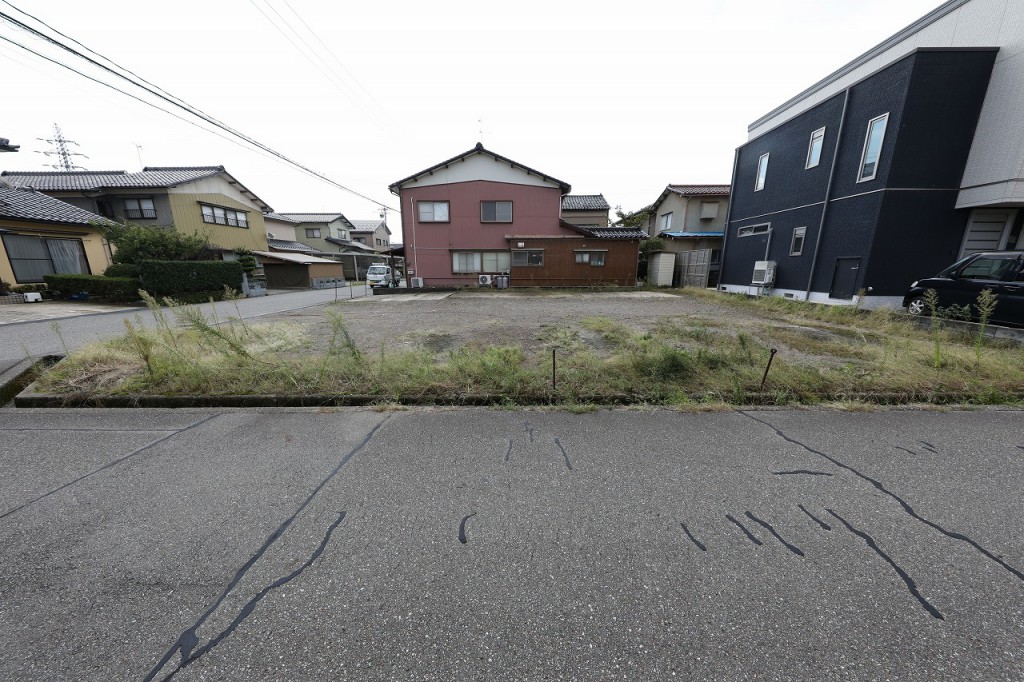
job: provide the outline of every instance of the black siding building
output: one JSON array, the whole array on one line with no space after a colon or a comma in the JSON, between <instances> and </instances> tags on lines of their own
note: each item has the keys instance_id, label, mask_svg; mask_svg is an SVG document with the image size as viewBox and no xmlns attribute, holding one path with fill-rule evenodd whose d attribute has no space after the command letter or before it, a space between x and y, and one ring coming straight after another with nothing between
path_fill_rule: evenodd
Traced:
<instances>
[{"instance_id":1,"label":"black siding building","mask_svg":"<svg viewBox=\"0 0 1024 682\"><path fill-rule=\"evenodd\" d=\"M998 48L920 48L745 144L737 150L720 289L737 292L767 293L821 302L852 303L861 289L867 293L866 306L897 303L912 281L932 275L958 258L970 210L954 208ZM751 284L756 260L776 262L774 283L761 289Z\"/></svg>"}]
</instances>

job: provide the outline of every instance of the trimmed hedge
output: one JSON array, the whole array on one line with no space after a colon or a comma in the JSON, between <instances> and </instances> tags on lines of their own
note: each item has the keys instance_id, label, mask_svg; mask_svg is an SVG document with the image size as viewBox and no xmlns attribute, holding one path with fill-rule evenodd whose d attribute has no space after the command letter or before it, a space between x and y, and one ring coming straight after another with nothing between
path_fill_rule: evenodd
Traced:
<instances>
[{"instance_id":1,"label":"trimmed hedge","mask_svg":"<svg viewBox=\"0 0 1024 682\"><path fill-rule=\"evenodd\" d=\"M106 299L117 302L131 302L138 301L140 297L138 293L139 283L135 278L125 278L78 274L66 274L62 275L43 275L48 288L61 298L68 298L75 294L88 293L90 298L97 298Z\"/></svg>"},{"instance_id":2,"label":"trimmed hedge","mask_svg":"<svg viewBox=\"0 0 1024 682\"><path fill-rule=\"evenodd\" d=\"M241 289L243 269L237 261L169 261L145 260L138 263L140 288L157 297L174 296L189 292L222 292L225 286L237 290Z\"/></svg>"},{"instance_id":3,"label":"trimmed hedge","mask_svg":"<svg viewBox=\"0 0 1024 682\"><path fill-rule=\"evenodd\" d=\"M112 277L139 278L139 268L137 265L128 263L114 263L106 268L103 275L107 277Z\"/></svg>"}]
</instances>

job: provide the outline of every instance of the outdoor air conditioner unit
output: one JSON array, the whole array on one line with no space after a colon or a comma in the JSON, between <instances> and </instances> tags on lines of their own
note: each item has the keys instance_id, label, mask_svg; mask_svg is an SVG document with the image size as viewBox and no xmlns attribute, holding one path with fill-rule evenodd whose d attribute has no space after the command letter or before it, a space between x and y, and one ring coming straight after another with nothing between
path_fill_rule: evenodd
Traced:
<instances>
[{"instance_id":1,"label":"outdoor air conditioner unit","mask_svg":"<svg viewBox=\"0 0 1024 682\"><path fill-rule=\"evenodd\" d=\"M479 275L478 280L478 286L491 286L492 280L492 275Z\"/></svg>"},{"instance_id":2,"label":"outdoor air conditioner unit","mask_svg":"<svg viewBox=\"0 0 1024 682\"><path fill-rule=\"evenodd\" d=\"M756 261L755 263L752 281L752 285L764 287L771 286L774 282L777 263L774 261Z\"/></svg>"},{"instance_id":3,"label":"outdoor air conditioner unit","mask_svg":"<svg viewBox=\"0 0 1024 682\"><path fill-rule=\"evenodd\" d=\"M424 284L424 279L421 277L411 277L411 288L423 288Z\"/></svg>"}]
</instances>

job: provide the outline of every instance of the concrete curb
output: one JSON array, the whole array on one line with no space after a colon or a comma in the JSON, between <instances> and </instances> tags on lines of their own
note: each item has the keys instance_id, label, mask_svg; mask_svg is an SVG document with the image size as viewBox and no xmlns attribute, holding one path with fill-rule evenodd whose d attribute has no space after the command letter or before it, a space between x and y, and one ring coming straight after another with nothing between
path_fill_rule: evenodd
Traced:
<instances>
[{"instance_id":1,"label":"concrete curb","mask_svg":"<svg viewBox=\"0 0 1024 682\"><path fill-rule=\"evenodd\" d=\"M550 400L533 400L522 402L508 396L483 394L452 396L441 399L432 396L320 395L297 396L281 395L172 396L150 395L120 396L66 395L38 393L32 384L14 398L15 408L57 408L86 407L109 408L196 408L230 407L234 408L297 407L354 407L390 404L414 406L462 407L498 406L512 404L520 407L583 404L599 405L607 407L652 404L630 395L575 396L570 403L552 396ZM977 404L976 395L953 392L935 393L856 393L792 396L794 404L842 403L859 402L881 406L932 405L951 406ZM695 395L691 397L695 404L705 401L727 403L738 407L751 406L778 406L779 393L767 391L744 394L742 401L729 400L725 396ZM1010 405L1013 401L1024 402L1024 391L1006 397ZM806 403L801 398L810 399Z\"/></svg>"},{"instance_id":2,"label":"concrete curb","mask_svg":"<svg viewBox=\"0 0 1024 682\"><path fill-rule=\"evenodd\" d=\"M20 361L0 374L0 405L5 405L13 399L26 388L34 374L36 369L53 364L61 358L57 356L45 356L40 358L28 358Z\"/></svg>"}]
</instances>

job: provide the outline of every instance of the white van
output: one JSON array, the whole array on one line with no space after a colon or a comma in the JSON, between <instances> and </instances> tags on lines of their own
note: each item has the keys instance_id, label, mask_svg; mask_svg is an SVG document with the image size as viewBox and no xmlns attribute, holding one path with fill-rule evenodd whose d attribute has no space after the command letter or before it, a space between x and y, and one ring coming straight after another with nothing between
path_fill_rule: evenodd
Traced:
<instances>
[{"instance_id":1,"label":"white van","mask_svg":"<svg viewBox=\"0 0 1024 682\"><path fill-rule=\"evenodd\" d=\"M368 268L366 278L367 284L373 287L378 287L382 286L387 287L393 286L393 281L391 269L388 265L382 263L373 264Z\"/></svg>"}]
</instances>

